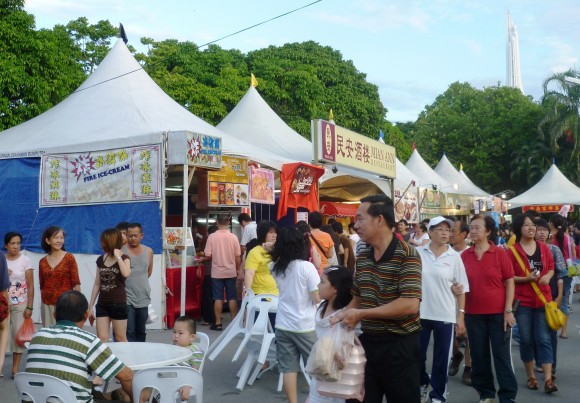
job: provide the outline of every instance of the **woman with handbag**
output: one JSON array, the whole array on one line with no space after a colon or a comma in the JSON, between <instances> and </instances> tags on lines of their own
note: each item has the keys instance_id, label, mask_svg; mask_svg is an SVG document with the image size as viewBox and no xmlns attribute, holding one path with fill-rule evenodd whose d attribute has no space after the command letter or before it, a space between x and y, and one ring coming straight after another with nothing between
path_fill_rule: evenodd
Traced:
<instances>
[{"instance_id":1,"label":"woman with handbag","mask_svg":"<svg viewBox=\"0 0 580 403\"><path fill-rule=\"evenodd\" d=\"M17 333L20 329L26 318L31 318L33 312L34 298L34 279L32 263L28 256L21 254L22 234L15 232L8 232L4 238L4 244L7 251L6 257L8 266L8 273L11 284L9 291L11 339L11 349L13 353L12 378L18 372L22 354L27 349L17 344L16 339Z\"/></svg>"},{"instance_id":2,"label":"woman with handbag","mask_svg":"<svg viewBox=\"0 0 580 403\"><path fill-rule=\"evenodd\" d=\"M515 298L520 300L520 306L516 313L516 319L520 335L520 356L524 364L528 378L527 387L532 390L538 390L538 381L534 373L534 344L537 350L537 360L541 365L544 375L544 391L551 394L559 389L552 379L552 368L553 356L550 330L546 318L545 304L552 300L551 291L549 283L554 273L554 263L551 252L546 244L535 240L536 226L531 215L523 214L515 218L513 224L513 230L516 236L516 243L507 251L514 268Z\"/></svg>"}]
</instances>

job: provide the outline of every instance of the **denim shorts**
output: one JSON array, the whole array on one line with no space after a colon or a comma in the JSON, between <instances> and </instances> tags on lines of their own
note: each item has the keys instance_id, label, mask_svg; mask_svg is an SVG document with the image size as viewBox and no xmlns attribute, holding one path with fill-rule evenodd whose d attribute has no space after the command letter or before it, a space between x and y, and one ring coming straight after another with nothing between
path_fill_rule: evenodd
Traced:
<instances>
[{"instance_id":1,"label":"denim shorts","mask_svg":"<svg viewBox=\"0 0 580 403\"><path fill-rule=\"evenodd\" d=\"M113 320L126 320L128 317L128 308L126 303L99 304L99 302L96 306L96 317L109 317Z\"/></svg>"},{"instance_id":2,"label":"denim shorts","mask_svg":"<svg viewBox=\"0 0 580 403\"><path fill-rule=\"evenodd\" d=\"M237 296L236 283L237 277L230 278L212 278L213 290L213 300L224 300L224 290L225 288L226 301L237 300Z\"/></svg>"}]
</instances>

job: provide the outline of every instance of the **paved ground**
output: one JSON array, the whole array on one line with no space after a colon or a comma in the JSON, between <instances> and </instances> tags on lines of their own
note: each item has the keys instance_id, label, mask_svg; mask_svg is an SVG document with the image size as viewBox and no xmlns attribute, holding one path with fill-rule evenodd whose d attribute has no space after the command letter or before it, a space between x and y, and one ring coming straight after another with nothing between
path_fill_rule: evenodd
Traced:
<instances>
[{"instance_id":1,"label":"paved ground","mask_svg":"<svg viewBox=\"0 0 580 403\"><path fill-rule=\"evenodd\" d=\"M242 392L235 389L237 381L236 374L243 361L243 356L236 362L231 362L231 358L234 354L239 341L235 341L218 356L215 361L206 361L204 372L204 402L209 403L225 403L229 402L244 403L261 403L286 401L284 394L276 392L278 373L270 370L251 386L246 386ZM534 391L528 390L525 385L526 379L522 364L519 358L519 350L517 344L512 345L513 358L519 385L518 401L527 403L542 402L556 402L571 403L580 401L580 384L578 375L580 371L580 337L577 326L580 326L580 304L578 300L580 294L574 294L574 313L570 316L569 331L569 339L565 340L559 339L558 352L558 383L560 391L552 395L547 395L540 390ZM478 396L475 390L462 384L460 376L462 369L458 375L449 379L449 388L448 403L466 403L478 401ZM10 379L11 354L7 354L4 370L4 378L0 379L0 403L18 403L16 390L13 383ZM169 343L171 339L169 331L148 331L148 341ZM303 378L299 378L299 401L303 402L306 398L308 391L307 385ZM207 327L198 326L198 330L207 333L212 341L217 338L219 332L212 331Z\"/></svg>"}]
</instances>

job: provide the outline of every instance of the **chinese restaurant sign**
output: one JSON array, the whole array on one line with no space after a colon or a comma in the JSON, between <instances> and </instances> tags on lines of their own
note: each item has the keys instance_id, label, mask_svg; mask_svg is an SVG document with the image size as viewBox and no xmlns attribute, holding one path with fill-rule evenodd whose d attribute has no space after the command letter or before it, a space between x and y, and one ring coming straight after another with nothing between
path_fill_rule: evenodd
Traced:
<instances>
[{"instance_id":1,"label":"chinese restaurant sign","mask_svg":"<svg viewBox=\"0 0 580 403\"><path fill-rule=\"evenodd\" d=\"M208 172L209 200L209 206L220 206L224 207L239 206L249 206L248 171L248 160L243 158L224 156L222 157L224 165L220 170Z\"/></svg>"},{"instance_id":2,"label":"chinese restaurant sign","mask_svg":"<svg viewBox=\"0 0 580 403\"><path fill-rule=\"evenodd\" d=\"M274 172L270 170L262 168L257 168L252 166L250 169L250 176L249 180L250 184L250 202L255 203L269 204L271 205L275 204L275 198L274 191L275 183Z\"/></svg>"},{"instance_id":3,"label":"chinese restaurant sign","mask_svg":"<svg viewBox=\"0 0 580 403\"><path fill-rule=\"evenodd\" d=\"M40 190L40 206L44 207L108 203L157 200L161 199L161 145L149 145L147 146L131 147L93 152L87 152L55 155L45 154L41 161Z\"/></svg>"},{"instance_id":4,"label":"chinese restaurant sign","mask_svg":"<svg viewBox=\"0 0 580 403\"><path fill-rule=\"evenodd\" d=\"M522 209L523 212L526 212L530 210L535 210L536 212L543 213L557 213L561 210L564 205L531 205L527 206L523 206ZM568 211L574 211L574 205L572 204L570 206L570 210Z\"/></svg>"},{"instance_id":5,"label":"chinese restaurant sign","mask_svg":"<svg viewBox=\"0 0 580 403\"><path fill-rule=\"evenodd\" d=\"M188 132L187 135L187 156L189 165L198 167L202 167L212 169L218 169L221 167L222 159L222 143L220 138L201 134Z\"/></svg>"},{"instance_id":6,"label":"chinese restaurant sign","mask_svg":"<svg viewBox=\"0 0 580 403\"><path fill-rule=\"evenodd\" d=\"M356 133L326 121L322 120L313 120L312 126L314 131L312 137L313 141L315 161L337 164L376 174L390 178L396 178L396 155L395 148L365 136Z\"/></svg>"}]
</instances>

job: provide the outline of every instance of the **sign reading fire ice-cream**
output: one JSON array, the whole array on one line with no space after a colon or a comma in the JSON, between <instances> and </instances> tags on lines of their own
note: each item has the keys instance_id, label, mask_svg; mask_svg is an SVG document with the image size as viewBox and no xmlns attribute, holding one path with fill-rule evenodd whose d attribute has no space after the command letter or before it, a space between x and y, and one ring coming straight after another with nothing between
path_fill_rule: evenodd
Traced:
<instances>
[{"instance_id":1,"label":"sign reading fire ice-cream","mask_svg":"<svg viewBox=\"0 0 580 403\"><path fill-rule=\"evenodd\" d=\"M44 207L142 201L159 200L161 196L161 147L159 144L100 151L53 155L47 154L42 157L41 164L40 187L40 206Z\"/></svg>"}]
</instances>

